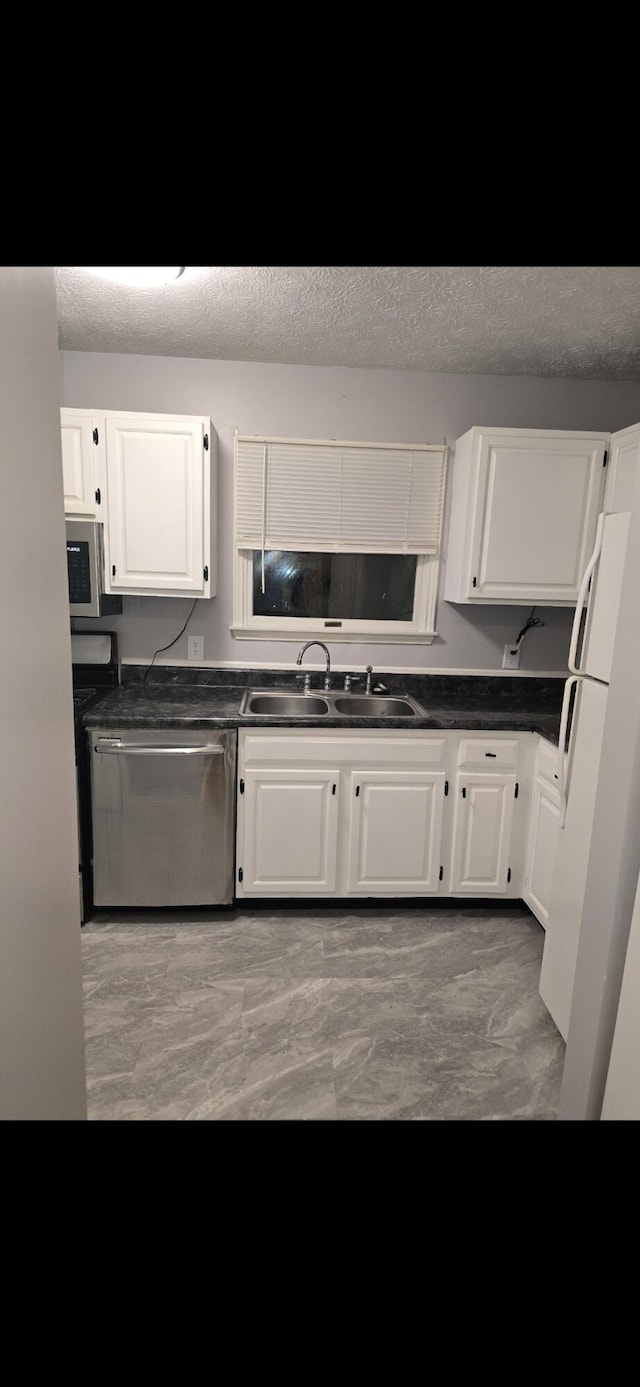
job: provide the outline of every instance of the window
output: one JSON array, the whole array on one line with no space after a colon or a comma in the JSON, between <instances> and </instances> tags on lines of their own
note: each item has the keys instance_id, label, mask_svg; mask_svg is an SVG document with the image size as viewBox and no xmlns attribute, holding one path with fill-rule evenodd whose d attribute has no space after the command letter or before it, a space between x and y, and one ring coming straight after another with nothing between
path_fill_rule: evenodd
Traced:
<instances>
[{"instance_id":1,"label":"window","mask_svg":"<svg viewBox=\"0 0 640 1387\"><path fill-rule=\"evenodd\" d=\"M435 612L446 464L446 445L399 445L235 436L235 509L234 634L241 637L294 638L329 630L333 640L431 641L435 634Z\"/></svg>"}]
</instances>

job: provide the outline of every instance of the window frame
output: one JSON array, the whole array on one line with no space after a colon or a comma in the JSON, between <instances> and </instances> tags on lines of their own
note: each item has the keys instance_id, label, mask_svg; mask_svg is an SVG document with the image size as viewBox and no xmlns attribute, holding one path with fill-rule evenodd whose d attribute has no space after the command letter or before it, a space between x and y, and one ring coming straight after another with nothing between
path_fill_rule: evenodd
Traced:
<instances>
[{"instance_id":1,"label":"window frame","mask_svg":"<svg viewBox=\"0 0 640 1387\"><path fill-rule=\"evenodd\" d=\"M343 619L340 628L334 625L331 618L264 617L253 614L253 549L239 549L236 544L237 524L236 506L237 488L236 450L234 444L233 578L233 619L230 630L235 639L257 640L298 640L323 635L332 642L353 643L360 642L386 644L431 644L436 637L435 616L440 569L442 524L445 506L448 449L445 441L440 445L415 445L416 449L444 450L443 500L438 551L434 554L417 554L413 617L411 621L372 621ZM325 442L318 440L252 437L262 442ZM351 440L351 446L410 447L405 444L358 444ZM325 440L340 447L338 440ZM236 429L236 439L240 436Z\"/></svg>"}]
</instances>

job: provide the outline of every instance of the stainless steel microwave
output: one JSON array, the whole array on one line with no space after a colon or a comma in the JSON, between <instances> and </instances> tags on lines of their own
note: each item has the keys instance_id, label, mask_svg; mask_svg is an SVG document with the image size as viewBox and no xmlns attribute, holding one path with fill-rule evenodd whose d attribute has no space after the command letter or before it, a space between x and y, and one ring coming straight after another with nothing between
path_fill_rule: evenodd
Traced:
<instances>
[{"instance_id":1,"label":"stainless steel microwave","mask_svg":"<svg viewBox=\"0 0 640 1387\"><path fill-rule=\"evenodd\" d=\"M122 611L122 599L118 596L104 593L104 562L103 525L96 521L66 519L66 548L70 614L74 617L93 617L116 614Z\"/></svg>"}]
</instances>

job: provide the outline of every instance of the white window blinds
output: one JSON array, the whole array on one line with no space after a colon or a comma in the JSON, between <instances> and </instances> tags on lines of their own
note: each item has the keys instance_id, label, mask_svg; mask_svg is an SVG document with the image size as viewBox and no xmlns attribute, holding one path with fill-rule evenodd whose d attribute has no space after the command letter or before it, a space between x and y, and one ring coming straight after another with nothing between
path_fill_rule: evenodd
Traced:
<instances>
[{"instance_id":1,"label":"white window blinds","mask_svg":"<svg viewBox=\"0 0 640 1387\"><path fill-rule=\"evenodd\" d=\"M445 477L446 445L402 445L279 439L236 436L236 544L239 549L308 551L436 554L440 543Z\"/></svg>"}]
</instances>

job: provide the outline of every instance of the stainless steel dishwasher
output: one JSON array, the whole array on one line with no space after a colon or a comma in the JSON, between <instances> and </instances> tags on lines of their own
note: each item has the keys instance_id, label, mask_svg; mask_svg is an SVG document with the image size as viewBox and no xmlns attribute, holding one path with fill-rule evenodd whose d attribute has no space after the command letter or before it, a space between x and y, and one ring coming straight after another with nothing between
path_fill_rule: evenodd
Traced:
<instances>
[{"instance_id":1,"label":"stainless steel dishwasher","mask_svg":"<svg viewBox=\"0 0 640 1387\"><path fill-rule=\"evenodd\" d=\"M233 731L134 729L124 730L98 729L90 732L93 854L93 899L96 906L174 907L231 903L234 887L235 778L237 734Z\"/></svg>"}]
</instances>

